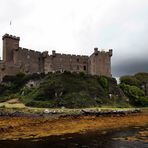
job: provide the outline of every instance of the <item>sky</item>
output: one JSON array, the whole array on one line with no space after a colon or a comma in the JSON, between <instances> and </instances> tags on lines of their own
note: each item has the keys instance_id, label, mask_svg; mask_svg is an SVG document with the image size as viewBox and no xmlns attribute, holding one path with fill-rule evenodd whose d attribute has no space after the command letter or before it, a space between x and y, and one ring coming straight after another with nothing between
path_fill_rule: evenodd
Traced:
<instances>
[{"instance_id":1,"label":"sky","mask_svg":"<svg viewBox=\"0 0 148 148\"><path fill-rule=\"evenodd\" d=\"M49 55L53 49L60 53L86 55L90 55L93 53L93 49L97 47L101 50L106 50L113 49L112 64L112 75L118 77L124 75L129 75L134 74L138 72L148 72L148 0L0 0L0 38L6 33L12 34L21 37L20 46L30 49L40 51L49 51ZM0 56L2 56L2 40L0 40Z\"/></svg>"}]
</instances>

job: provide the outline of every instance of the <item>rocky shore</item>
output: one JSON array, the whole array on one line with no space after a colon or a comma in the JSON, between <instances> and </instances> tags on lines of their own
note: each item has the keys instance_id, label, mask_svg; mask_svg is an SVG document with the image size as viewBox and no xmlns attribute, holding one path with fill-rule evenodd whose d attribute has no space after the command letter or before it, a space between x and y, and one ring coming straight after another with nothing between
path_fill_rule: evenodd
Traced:
<instances>
[{"instance_id":1,"label":"rocky shore","mask_svg":"<svg viewBox=\"0 0 148 148\"><path fill-rule=\"evenodd\" d=\"M73 112L69 113L61 112L63 111L51 110L45 109L45 110L40 112L36 112L30 113L22 111L9 111L4 109L0 109L0 117L46 117L50 116L48 117L55 116L63 117L74 116L72 117L81 116L122 116L131 114L140 113L141 113L141 110L136 108L136 109L119 110L109 110L105 111L92 109L84 109L76 110Z\"/></svg>"},{"instance_id":2,"label":"rocky shore","mask_svg":"<svg viewBox=\"0 0 148 148\"><path fill-rule=\"evenodd\" d=\"M123 110L117 111L96 111L89 109L84 109L80 111L78 111L77 110L78 114L70 113L66 115L65 113L61 114L56 112L57 111L50 112L44 111L41 113L22 113L21 111L8 113L7 111L1 110L0 111L0 140L5 140L9 139L13 140L24 139L31 139L29 138L37 139L43 137L51 136L56 135L61 135L75 133L83 133L92 130L99 130L101 134L103 132L107 132L108 130L128 127L139 126L147 126L148 124L148 112L139 111L141 110L121 111Z\"/></svg>"}]
</instances>

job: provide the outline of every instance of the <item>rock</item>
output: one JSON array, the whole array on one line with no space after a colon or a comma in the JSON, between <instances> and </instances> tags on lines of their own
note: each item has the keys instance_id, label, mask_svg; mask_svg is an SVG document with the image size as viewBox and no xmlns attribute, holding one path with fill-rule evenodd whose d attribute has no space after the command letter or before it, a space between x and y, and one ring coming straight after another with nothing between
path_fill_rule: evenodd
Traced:
<instances>
[{"instance_id":1,"label":"rock","mask_svg":"<svg viewBox=\"0 0 148 148\"><path fill-rule=\"evenodd\" d=\"M43 113L48 114L50 113L49 109L45 109L43 112Z\"/></svg>"},{"instance_id":2,"label":"rock","mask_svg":"<svg viewBox=\"0 0 148 148\"><path fill-rule=\"evenodd\" d=\"M107 116L111 116L109 115L113 116L111 115L116 116L122 116L127 115L133 113L139 113L142 111L140 109L128 110L116 110L106 111L102 111L98 110L100 111L86 109L82 109L81 111L83 115L90 115L101 116L99 115Z\"/></svg>"},{"instance_id":3,"label":"rock","mask_svg":"<svg viewBox=\"0 0 148 148\"><path fill-rule=\"evenodd\" d=\"M61 109L65 109L64 105L63 107L62 105Z\"/></svg>"}]
</instances>

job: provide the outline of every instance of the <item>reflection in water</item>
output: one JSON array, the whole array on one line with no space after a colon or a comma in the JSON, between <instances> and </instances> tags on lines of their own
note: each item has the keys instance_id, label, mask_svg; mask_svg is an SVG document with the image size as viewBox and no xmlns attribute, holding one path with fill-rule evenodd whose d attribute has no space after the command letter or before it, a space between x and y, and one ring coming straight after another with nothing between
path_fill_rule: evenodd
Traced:
<instances>
[{"instance_id":1,"label":"reflection in water","mask_svg":"<svg viewBox=\"0 0 148 148\"><path fill-rule=\"evenodd\" d=\"M105 131L101 133L99 131L89 132L88 132L84 134L69 134L62 136L52 136L44 138L38 139L21 140L21 139L17 141L0 141L0 148L42 148L40 147L47 148L140 148L148 148L148 143L147 139L148 133L148 129L147 127L143 128L138 127L134 128L130 128L119 131L111 131L107 132Z\"/></svg>"}]
</instances>

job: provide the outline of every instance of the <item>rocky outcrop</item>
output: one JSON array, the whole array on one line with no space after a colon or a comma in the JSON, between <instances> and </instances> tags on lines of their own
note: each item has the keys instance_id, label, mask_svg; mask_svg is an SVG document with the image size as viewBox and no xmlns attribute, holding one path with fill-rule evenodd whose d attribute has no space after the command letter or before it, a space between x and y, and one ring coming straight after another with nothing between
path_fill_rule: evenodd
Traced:
<instances>
[{"instance_id":1,"label":"rocky outcrop","mask_svg":"<svg viewBox=\"0 0 148 148\"><path fill-rule=\"evenodd\" d=\"M136 113L140 113L143 112L139 109L135 109L121 110L115 110L105 111L99 110L83 109L76 112L70 113L61 112L53 110L52 111L47 109L46 108L43 112L33 113L27 113L20 111L14 111L12 112L6 111L3 109L1 109L0 112L0 117L4 116L13 117L56 117L54 118L61 117L72 117L76 118L74 117L87 116L123 116Z\"/></svg>"},{"instance_id":2,"label":"rocky outcrop","mask_svg":"<svg viewBox=\"0 0 148 148\"><path fill-rule=\"evenodd\" d=\"M103 116L119 116L126 115L134 113L139 113L142 111L139 109L125 110L118 110L104 111L100 111L88 110L82 109L84 110L81 110L83 115L88 115Z\"/></svg>"}]
</instances>

